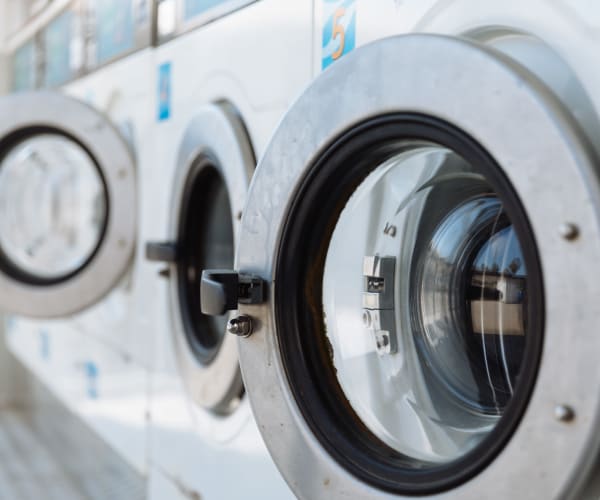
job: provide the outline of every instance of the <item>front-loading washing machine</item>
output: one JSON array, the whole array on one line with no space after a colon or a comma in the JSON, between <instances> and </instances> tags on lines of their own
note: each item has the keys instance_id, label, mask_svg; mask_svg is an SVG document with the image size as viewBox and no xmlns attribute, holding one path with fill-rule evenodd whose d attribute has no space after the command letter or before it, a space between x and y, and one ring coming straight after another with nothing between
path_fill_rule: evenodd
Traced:
<instances>
[{"instance_id":1,"label":"front-loading washing machine","mask_svg":"<svg viewBox=\"0 0 600 500\"><path fill-rule=\"evenodd\" d=\"M33 303L26 295L14 296L6 310L40 318L54 317L53 321L12 317L8 321L9 347L63 406L99 436L124 462L122 477L134 478L136 494L143 490L142 475L146 473L148 349L143 333L145 316L136 313L146 288L136 255L140 219L144 221L139 188L149 170L147 163L154 157L144 145L151 131L152 116L146 104L154 93L148 77L152 67L150 5L109 1L98 2L70 1L48 7L55 10L36 36L43 55L41 85L54 90L17 101L28 110L5 119L14 121L6 148L16 146L15 166L13 198L6 194L4 233L7 241L3 252L10 265L13 278L27 283L26 291L40 296ZM86 461L87 451L61 422L48 417L44 401L34 401L35 416L49 443L59 449L69 448L72 465ZM89 142L101 152L89 151L90 160L79 175L76 168L85 156L71 152L64 135L87 150ZM97 456L95 484L113 484L114 475L98 465L104 462ZM53 259L74 259L58 276L51 275ZM62 140L41 142L27 137L48 130L52 139L55 129ZM93 135L104 127L113 137L111 143L100 141ZM96 271L84 281L79 278L90 265ZM4 250L10 242L14 256ZM56 114L46 123L48 113ZM97 232L85 228L89 223ZM97 153L105 156L96 161Z\"/></svg>"},{"instance_id":2,"label":"front-loading washing machine","mask_svg":"<svg viewBox=\"0 0 600 500\"><path fill-rule=\"evenodd\" d=\"M80 487L99 493L115 486L114 497L123 499L121 485L127 488L128 498L138 498L144 483L139 479L144 463L136 462L137 434L128 432L135 424L135 408L132 404L115 419L114 407L122 406L112 379L114 374L121 375L121 363L114 363L115 354L77 328L72 321L60 320L100 301L118 285L129 267L136 238L136 194L134 162L127 144L120 133L104 115L75 99L51 91L2 96L2 159L0 180L2 261L1 268L2 310L14 314L7 321L7 339L10 350L29 369L31 385L18 394L19 402L31 406L34 427L47 445L58 454L63 453L65 469L81 476ZM108 442L126 439L120 446L92 455L82 428L93 429ZM114 466L123 466L123 474L115 479ZM57 318L53 320L27 320L20 317ZM106 378L101 382L97 375L100 365ZM119 396L127 398L130 393L122 389Z\"/></svg>"},{"instance_id":3,"label":"front-loading washing machine","mask_svg":"<svg viewBox=\"0 0 600 500\"><path fill-rule=\"evenodd\" d=\"M461 0L441 2L326 2L315 13L315 59L324 70L285 114L257 167L243 213L234 271L204 270L201 287L202 310L209 315L237 309L234 315L242 373L257 423L276 465L296 495L307 499L328 498L597 498L600 493L599 339L594 328L600 313L597 263L600 252L600 176L597 150L600 72L593 62L599 45L595 32L600 11L593 2L547 1L489 3ZM384 29L378 35L376 19Z\"/></svg>"},{"instance_id":4,"label":"front-loading washing machine","mask_svg":"<svg viewBox=\"0 0 600 500\"><path fill-rule=\"evenodd\" d=\"M154 234L147 246L147 257L163 264L152 264L156 276L155 325L156 358L151 391L151 498L161 498L174 488L184 497L195 494L204 498L286 498L292 494L277 473L254 422L240 375L235 337L225 334L227 319L205 316L200 313L200 272L207 267L231 268L248 187L257 161L284 110L310 81L312 69L312 3L294 0L284 6L275 1L263 0L255 2L182 2L164 1L158 4L157 21L160 39L167 40L156 49L156 168L161 170L155 181L162 191L156 198Z\"/></svg>"}]
</instances>

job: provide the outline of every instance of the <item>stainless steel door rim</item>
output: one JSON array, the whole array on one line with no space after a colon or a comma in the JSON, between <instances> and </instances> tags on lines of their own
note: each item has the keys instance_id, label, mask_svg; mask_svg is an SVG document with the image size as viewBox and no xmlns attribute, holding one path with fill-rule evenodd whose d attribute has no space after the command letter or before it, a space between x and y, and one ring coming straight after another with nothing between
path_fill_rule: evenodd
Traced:
<instances>
[{"instance_id":1,"label":"stainless steel door rim","mask_svg":"<svg viewBox=\"0 0 600 500\"><path fill-rule=\"evenodd\" d=\"M270 286L267 304L240 306L240 312L253 318L255 326L252 337L239 341L242 369L254 412L272 455L293 490L302 498L373 498L398 497L357 479L330 456L308 426L293 395L282 360L278 338L287 332L277 331L274 299L278 283L275 266L291 203L321 153L344 132L369 119L394 113L417 113L447 122L476 140L501 167L525 209L539 251L546 307L544 342L538 375L527 409L513 435L496 458L474 478L452 489L431 495L437 498L480 498L483 491L491 498L505 498L517 489L524 498L571 496L579 493L595 463L600 443L597 430L599 418L597 390L600 380L596 362L600 341L593 333L600 307L597 303L600 285L592 276L600 249L598 214L600 195L594 153L566 108L543 83L518 63L478 44L446 37L416 35L387 39L363 48L336 64L317 79L286 115L258 167L245 210L237 259L237 270L261 276ZM571 239L561 237L563 223L577 225L579 237ZM555 408L562 405L571 409L574 419L556 419ZM532 489L531 477L545 477Z\"/></svg>"}]
</instances>

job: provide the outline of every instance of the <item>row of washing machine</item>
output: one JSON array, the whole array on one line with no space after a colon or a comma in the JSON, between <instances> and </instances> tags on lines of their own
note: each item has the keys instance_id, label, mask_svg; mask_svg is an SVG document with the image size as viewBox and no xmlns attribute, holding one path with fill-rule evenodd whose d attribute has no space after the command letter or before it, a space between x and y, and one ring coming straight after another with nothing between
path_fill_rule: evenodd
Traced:
<instances>
[{"instance_id":1,"label":"row of washing machine","mask_svg":"<svg viewBox=\"0 0 600 500\"><path fill-rule=\"evenodd\" d=\"M596 318L600 315L596 269L600 246L600 188L597 153L600 72L594 64L600 9L592 2L533 0L495 4L466 0L292 0L259 0L155 48L143 50L65 86L63 91L9 96L0 100L0 146L4 148L0 181L10 188L0 194L0 290L3 309L18 314L6 321L10 349L77 415L148 481L148 498L396 498L418 495L445 498L598 498L599 419Z\"/></svg>"}]
</instances>

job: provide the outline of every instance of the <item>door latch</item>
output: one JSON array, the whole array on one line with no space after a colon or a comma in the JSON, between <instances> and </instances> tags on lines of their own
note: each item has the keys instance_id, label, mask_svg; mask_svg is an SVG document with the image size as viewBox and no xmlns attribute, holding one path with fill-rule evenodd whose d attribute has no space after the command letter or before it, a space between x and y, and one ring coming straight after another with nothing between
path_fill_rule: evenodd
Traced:
<instances>
[{"instance_id":1,"label":"door latch","mask_svg":"<svg viewBox=\"0 0 600 500\"><path fill-rule=\"evenodd\" d=\"M178 247L176 242L147 242L145 248L146 260L152 261L170 263L177 262L179 256Z\"/></svg>"},{"instance_id":2,"label":"door latch","mask_svg":"<svg viewBox=\"0 0 600 500\"><path fill-rule=\"evenodd\" d=\"M394 307L394 295L395 287L394 283L396 259L392 257L383 257L376 255L364 257L363 268L364 289L363 294L363 322L374 338L378 355L395 354L398 350L398 344L396 328L396 321Z\"/></svg>"},{"instance_id":3,"label":"door latch","mask_svg":"<svg viewBox=\"0 0 600 500\"><path fill-rule=\"evenodd\" d=\"M262 278L252 275L245 274L230 270L205 270L202 272L200 297L201 299L201 310L203 314L214 316L223 315L228 311L238 309L238 304L258 304L264 302L265 298L265 287Z\"/></svg>"}]
</instances>

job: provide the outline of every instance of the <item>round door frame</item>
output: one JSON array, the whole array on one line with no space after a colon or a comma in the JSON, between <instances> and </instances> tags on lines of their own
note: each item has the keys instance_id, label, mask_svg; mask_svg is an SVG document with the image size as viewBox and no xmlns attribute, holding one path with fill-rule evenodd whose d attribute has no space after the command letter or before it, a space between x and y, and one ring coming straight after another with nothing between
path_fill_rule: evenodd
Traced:
<instances>
[{"instance_id":1,"label":"round door frame","mask_svg":"<svg viewBox=\"0 0 600 500\"><path fill-rule=\"evenodd\" d=\"M184 195L189 172L204 155L212 160L203 164L219 171L225 183L229 197L233 230L234 249L238 244L242 213L255 164L254 156L248 135L240 117L230 104L222 102L204 106L192 120L187 127L179 149L171 200L172 210L169 223L169 240L177 241L179 234L181 205ZM216 356L206 365L199 362L192 352L186 336L180 310L177 262L170 265L170 308L176 354L179 368L188 391L195 403L201 407L225 415L234 408L230 407L243 392L243 384L240 370L237 345L234 336L226 334Z\"/></svg>"},{"instance_id":2,"label":"round door frame","mask_svg":"<svg viewBox=\"0 0 600 500\"><path fill-rule=\"evenodd\" d=\"M518 491L519 498L549 498L576 495L595 466L600 445L600 393L600 371L597 367L600 338L595 332L600 312L600 280L596 279L600 249L600 189L595 155L566 108L533 74L504 55L467 40L433 35L409 35L377 41L354 52L325 71L297 101L281 123L257 168L245 210L237 256L237 270L261 276L268 283L269 297L264 305L242 305L239 311L254 318L254 333L250 338L239 340L241 366L254 414L271 454L291 488L299 497L314 499L399 497L358 480L329 456L304 419L291 390L279 348L275 316L276 265L281 237L292 200L321 153L346 131L370 118L398 112L419 113L449 122L475 139L502 167L527 212L539 253L545 288L545 339L537 378L528 406L510 440L492 462L475 477L451 490L435 493L434 498L480 499L484 491L486 498L504 499ZM574 420L562 418L565 405L574 410ZM578 237L563 228L576 225Z\"/></svg>"},{"instance_id":3,"label":"round door frame","mask_svg":"<svg viewBox=\"0 0 600 500\"><path fill-rule=\"evenodd\" d=\"M30 137L41 131L55 133L74 141L86 150L97 166L105 184L108 206L106 226L103 236L94 255L86 265L65 281L47 285L36 285L24 283L0 271L0 307L7 312L34 317L58 317L75 313L92 305L103 297L116 285L130 265L136 242L136 217L137 209L135 164L129 147L113 124L99 112L79 101L55 92L42 91L0 97L0 154L23 138Z\"/></svg>"}]
</instances>

